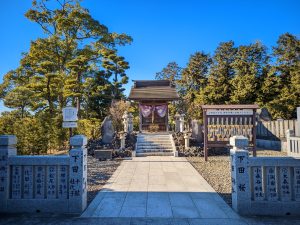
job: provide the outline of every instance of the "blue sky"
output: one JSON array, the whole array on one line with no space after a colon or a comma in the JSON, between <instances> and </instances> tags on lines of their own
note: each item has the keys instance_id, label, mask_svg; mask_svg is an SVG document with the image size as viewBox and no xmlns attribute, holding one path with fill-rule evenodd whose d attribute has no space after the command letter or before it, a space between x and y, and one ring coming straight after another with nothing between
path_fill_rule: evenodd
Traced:
<instances>
[{"instance_id":1,"label":"blue sky","mask_svg":"<svg viewBox=\"0 0 300 225\"><path fill-rule=\"evenodd\" d=\"M126 33L132 36L134 40L132 45L120 48L120 53L129 61L131 69L127 71L131 82L125 88L127 94L132 84L131 80L138 79L154 79L155 73L160 71L169 61L176 61L180 66L184 67L192 53L203 50L212 54L215 49L220 42L232 40L238 45L250 43L259 40L270 48L275 44L278 37L281 33L289 32L300 36L300 0L247 0L184 0L126 0L108 0L104 1L98 0L83 0L82 5L90 10L93 17L103 23L113 32ZM0 81L6 72L17 67L22 53L28 51L30 42L43 34L39 26L31 22L24 17L24 13L31 7L31 0L2 0L0 4L0 26L1 30L0 41ZM0 103L0 111L4 110L3 104Z\"/></svg>"}]
</instances>

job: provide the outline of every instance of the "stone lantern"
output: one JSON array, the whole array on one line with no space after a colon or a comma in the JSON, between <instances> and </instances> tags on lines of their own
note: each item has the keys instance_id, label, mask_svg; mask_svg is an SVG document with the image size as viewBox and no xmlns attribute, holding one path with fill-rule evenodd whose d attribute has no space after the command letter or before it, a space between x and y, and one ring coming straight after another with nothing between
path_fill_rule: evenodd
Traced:
<instances>
[{"instance_id":1,"label":"stone lantern","mask_svg":"<svg viewBox=\"0 0 300 225\"><path fill-rule=\"evenodd\" d=\"M185 145L185 149L188 149L190 146L190 140L192 132L190 131L184 131L183 134L184 132Z\"/></svg>"},{"instance_id":2,"label":"stone lantern","mask_svg":"<svg viewBox=\"0 0 300 225\"><path fill-rule=\"evenodd\" d=\"M183 132L184 130L184 114L182 114L176 113L175 116L175 132Z\"/></svg>"},{"instance_id":3,"label":"stone lantern","mask_svg":"<svg viewBox=\"0 0 300 225\"><path fill-rule=\"evenodd\" d=\"M121 143L120 149L123 150L125 149L125 143L127 132L122 131L120 132L119 132Z\"/></svg>"},{"instance_id":4,"label":"stone lantern","mask_svg":"<svg viewBox=\"0 0 300 225\"><path fill-rule=\"evenodd\" d=\"M127 113L129 112L125 111L122 117L123 121L124 128L124 132L126 132L131 133L133 130L133 117L132 113Z\"/></svg>"},{"instance_id":5,"label":"stone lantern","mask_svg":"<svg viewBox=\"0 0 300 225\"><path fill-rule=\"evenodd\" d=\"M133 117L132 113L129 113L128 116L128 131L126 132L130 133L133 132Z\"/></svg>"},{"instance_id":6,"label":"stone lantern","mask_svg":"<svg viewBox=\"0 0 300 225\"><path fill-rule=\"evenodd\" d=\"M125 111L122 117L123 121L124 128L124 132L128 132L129 125L128 127L129 124L128 121L129 120L127 111Z\"/></svg>"}]
</instances>

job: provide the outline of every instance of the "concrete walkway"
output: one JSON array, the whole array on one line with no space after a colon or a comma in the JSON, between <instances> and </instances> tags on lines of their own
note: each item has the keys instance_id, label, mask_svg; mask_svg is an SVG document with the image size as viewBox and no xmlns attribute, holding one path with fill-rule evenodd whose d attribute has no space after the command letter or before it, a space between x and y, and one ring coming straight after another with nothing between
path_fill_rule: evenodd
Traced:
<instances>
[{"instance_id":1,"label":"concrete walkway","mask_svg":"<svg viewBox=\"0 0 300 225\"><path fill-rule=\"evenodd\" d=\"M162 218L190 218L203 220L212 219L216 219L219 223L238 224L244 224L243 220L231 209L215 191L193 167L185 158L180 158L161 156L152 156L147 157L139 157L124 161L122 163L104 187L98 194L86 210L81 217L99 217Z\"/></svg>"}]
</instances>

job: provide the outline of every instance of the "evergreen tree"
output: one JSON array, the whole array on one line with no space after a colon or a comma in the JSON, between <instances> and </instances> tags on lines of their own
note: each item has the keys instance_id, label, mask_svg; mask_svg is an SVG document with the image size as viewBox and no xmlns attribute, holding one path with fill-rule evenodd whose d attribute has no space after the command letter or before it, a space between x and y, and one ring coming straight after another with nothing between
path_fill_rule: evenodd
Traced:
<instances>
[{"instance_id":1,"label":"evergreen tree","mask_svg":"<svg viewBox=\"0 0 300 225\"><path fill-rule=\"evenodd\" d=\"M173 62L168 63L167 66L162 69L162 71L156 73L155 79L160 80L169 80L174 83L181 79L182 68L180 67L179 66L176 62L172 61Z\"/></svg>"},{"instance_id":2,"label":"evergreen tree","mask_svg":"<svg viewBox=\"0 0 300 225\"><path fill-rule=\"evenodd\" d=\"M111 101L113 94L117 92L119 96L123 94L122 84L126 83L125 70L129 68L128 63L118 54L117 47L132 43L132 38L125 34L110 33L108 28L93 18L87 9L82 8L77 0L62 1L58 0L32 0L32 6L25 15L28 19L39 25L44 32L44 37L31 41L29 51L23 55L18 68L4 75L4 81L0 86L0 96L6 106L20 109L22 116L28 116L27 110L35 114L29 119L23 117L22 121L29 126L42 126L41 131L44 136L44 146L49 149L60 148L65 145L65 141L68 137L66 130L61 128L62 120L61 110L67 105L77 106L81 115L102 118L109 110L103 110L96 112L99 108L94 107L100 102L102 107L106 107L107 101ZM107 68L105 59L110 59L103 51L112 51L115 57L112 61L114 68ZM122 76L122 82L116 81L116 76ZM112 85L118 88L113 93Z\"/></svg>"},{"instance_id":3,"label":"evergreen tree","mask_svg":"<svg viewBox=\"0 0 300 225\"><path fill-rule=\"evenodd\" d=\"M97 74L92 74L87 77L83 85L83 104L85 111L85 118L92 118L103 119L109 112L109 108L111 104L112 99L113 87L112 83L108 80L110 76L107 72L103 71L99 71L95 73Z\"/></svg>"},{"instance_id":4,"label":"evergreen tree","mask_svg":"<svg viewBox=\"0 0 300 225\"><path fill-rule=\"evenodd\" d=\"M130 43L132 39L128 35L122 34L110 33L107 27L92 18L88 10L82 8L76 0L64 1L52 1L41 0L32 2L32 8L26 13L26 17L40 25L45 33L46 37L31 42L30 50L22 59L18 70L25 71L22 75L23 79L27 80L26 87L35 94L33 96L36 103L31 110L44 110L49 111L51 116L55 116L67 104L77 105L79 110L83 96L83 85L88 74L97 74L91 71L97 71L101 68L115 71L114 83L116 83L120 94L123 90L115 78L119 73L123 77L122 84L127 83L127 77L124 78L124 71L129 68L128 64L123 57L118 56L116 46ZM108 56L103 52L104 50L113 52L115 57L114 68L108 68L104 59ZM8 87L11 89L25 85L10 79L5 87L0 88L1 92L4 98ZM5 79L9 80L9 76Z\"/></svg>"},{"instance_id":5,"label":"evergreen tree","mask_svg":"<svg viewBox=\"0 0 300 225\"><path fill-rule=\"evenodd\" d=\"M234 42L232 41L220 43L215 52L213 58L213 63L210 70L207 86L205 87L204 94L205 103L210 104L224 104L230 101L231 90L230 81L234 76L234 70L232 66L233 61L234 61L237 50L234 46Z\"/></svg>"},{"instance_id":6,"label":"evergreen tree","mask_svg":"<svg viewBox=\"0 0 300 225\"><path fill-rule=\"evenodd\" d=\"M285 33L278 38L277 45L273 49L273 54L276 58L276 62L272 69L276 72L276 79L280 80L280 84L278 86L280 89L273 98L273 100L265 104L270 111L274 119L281 118L288 119L295 118L296 114L296 109L300 104L300 44L300 40L295 36L289 33Z\"/></svg>"},{"instance_id":7,"label":"evergreen tree","mask_svg":"<svg viewBox=\"0 0 300 225\"><path fill-rule=\"evenodd\" d=\"M257 41L256 43L245 46L239 46L234 60L231 65L235 72L235 77L229 82L232 86L232 90L230 98L230 103L241 104L253 104L256 100L257 96L258 84L259 77L263 76L264 69L267 63L268 58L266 52L266 47Z\"/></svg>"},{"instance_id":8,"label":"evergreen tree","mask_svg":"<svg viewBox=\"0 0 300 225\"><path fill-rule=\"evenodd\" d=\"M186 68L183 69L182 74L182 79L180 82L182 93L184 97L185 104L188 105L187 112L187 118L197 118L201 117L201 105L204 103L203 98L203 94L204 94L203 90L207 84L207 78L212 61L210 55L203 52L195 52L190 58Z\"/></svg>"},{"instance_id":9,"label":"evergreen tree","mask_svg":"<svg viewBox=\"0 0 300 225\"><path fill-rule=\"evenodd\" d=\"M103 49L102 52L103 58L102 62L103 62L102 66L107 70L107 72L113 76L112 80L113 82L113 95L114 99L121 99L122 95L122 93L125 89L121 86L128 83L128 76L127 76L125 71L130 68L129 67L129 63L125 60L125 58L121 56L118 56L116 50L107 49Z\"/></svg>"}]
</instances>

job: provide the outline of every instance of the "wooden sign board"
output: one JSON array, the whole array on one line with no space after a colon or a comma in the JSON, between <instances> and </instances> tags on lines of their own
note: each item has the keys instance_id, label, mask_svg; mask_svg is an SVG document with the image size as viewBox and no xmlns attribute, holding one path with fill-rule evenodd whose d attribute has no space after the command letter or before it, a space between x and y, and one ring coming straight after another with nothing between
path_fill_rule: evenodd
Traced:
<instances>
[{"instance_id":1,"label":"wooden sign board","mask_svg":"<svg viewBox=\"0 0 300 225\"><path fill-rule=\"evenodd\" d=\"M256 153L255 147L256 145L256 134L255 119L256 109L259 107L256 105L202 105L203 112L204 126L204 151L205 159L207 162L208 154L208 149L215 147L228 147L230 137L240 135L247 137L251 146L253 150L253 154L255 157Z\"/></svg>"}]
</instances>

